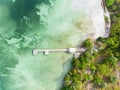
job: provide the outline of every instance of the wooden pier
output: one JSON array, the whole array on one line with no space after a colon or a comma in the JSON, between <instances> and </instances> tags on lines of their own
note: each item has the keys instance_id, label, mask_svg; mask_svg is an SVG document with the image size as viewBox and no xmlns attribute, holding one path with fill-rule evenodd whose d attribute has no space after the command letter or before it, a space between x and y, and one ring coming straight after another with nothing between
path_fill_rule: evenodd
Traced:
<instances>
[{"instance_id":1,"label":"wooden pier","mask_svg":"<svg viewBox=\"0 0 120 90\"><path fill-rule=\"evenodd\" d=\"M45 55L49 55L50 52L64 52L71 53L80 52L84 52L86 50L83 48L70 48L66 49L33 49L33 53L32 51L33 55L36 55L41 52L45 54Z\"/></svg>"}]
</instances>

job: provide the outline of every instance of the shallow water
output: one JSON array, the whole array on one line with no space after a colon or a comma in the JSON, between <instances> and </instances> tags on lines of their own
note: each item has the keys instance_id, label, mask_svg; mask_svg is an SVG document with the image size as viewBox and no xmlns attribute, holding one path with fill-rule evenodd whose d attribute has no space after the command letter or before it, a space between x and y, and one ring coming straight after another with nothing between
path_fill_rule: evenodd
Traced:
<instances>
[{"instance_id":1,"label":"shallow water","mask_svg":"<svg viewBox=\"0 0 120 90\"><path fill-rule=\"evenodd\" d=\"M82 41L89 37L93 37L96 38L99 36L103 36L105 32L104 27L105 29L104 15L103 10L101 6L101 0L89 0L91 1L85 0L45 0L41 1L35 0L0 0L0 90L55 90L59 89L62 83L64 76L67 72L69 70L70 66L71 59L73 55L71 54L66 53L62 52L54 53L50 53L49 56L45 56L45 55L41 53L36 56L32 56L32 49L35 48L43 49L52 48L65 48L76 47L80 45Z\"/></svg>"}]
</instances>

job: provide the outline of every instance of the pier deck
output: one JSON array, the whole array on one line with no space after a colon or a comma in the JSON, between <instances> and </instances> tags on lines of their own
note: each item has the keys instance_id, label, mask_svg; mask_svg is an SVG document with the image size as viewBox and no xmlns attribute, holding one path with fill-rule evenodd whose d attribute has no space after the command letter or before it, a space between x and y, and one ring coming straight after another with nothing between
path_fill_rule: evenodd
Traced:
<instances>
[{"instance_id":1,"label":"pier deck","mask_svg":"<svg viewBox=\"0 0 120 90\"><path fill-rule=\"evenodd\" d=\"M33 51L33 55L36 55L41 52L45 54L45 55L49 55L50 52L66 52L71 53L80 52L84 52L86 50L83 48L70 48L66 49L34 49Z\"/></svg>"}]
</instances>

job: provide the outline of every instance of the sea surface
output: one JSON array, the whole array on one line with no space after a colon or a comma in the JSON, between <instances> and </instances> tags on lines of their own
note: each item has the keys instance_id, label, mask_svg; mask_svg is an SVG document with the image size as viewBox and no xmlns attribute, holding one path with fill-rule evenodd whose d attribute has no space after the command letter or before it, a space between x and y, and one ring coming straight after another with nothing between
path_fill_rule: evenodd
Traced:
<instances>
[{"instance_id":1,"label":"sea surface","mask_svg":"<svg viewBox=\"0 0 120 90\"><path fill-rule=\"evenodd\" d=\"M80 46L83 41L88 38L96 38L100 36L104 36L105 32L105 27L104 14L103 9L101 5L101 0L46 0L0 0L0 90L59 90L62 84L64 77L70 68L70 65L73 54L66 53L62 52L53 52L46 56L42 53L40 53L36 56L31 55L34 48L39 49L61 49L73 47L74 48Z\"/></svg>"}]
</instances>

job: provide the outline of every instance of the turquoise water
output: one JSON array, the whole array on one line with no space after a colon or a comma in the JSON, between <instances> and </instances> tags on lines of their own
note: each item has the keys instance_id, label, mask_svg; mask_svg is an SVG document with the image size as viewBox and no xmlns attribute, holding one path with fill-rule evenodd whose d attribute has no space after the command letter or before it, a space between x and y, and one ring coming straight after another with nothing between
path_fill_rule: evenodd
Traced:
<instances>
[{"instance_id":1,"label":"turquoise water","mask_svg":"<svg viewBox=\"0 0 120 90\"><path fill-rule=\"evenodd\" d=\"M42 0L0 0L0 90L58 90L62 84L63 79L65 74L66 74L70 67L71 58L74 55L62 52L54 53L50 53L49 56L45 56L41 53L36 56L32 56L32 50L35 48L42 49L61 48L65 48L76 47L80 45L82 41L89 37L93 38L97 38L99 36L103 36L105 32L104 31L105 25L103 13L103 10L101 6L101 0L91 0L89 3L88 0Z\"/></svg>"}]
</instances>

